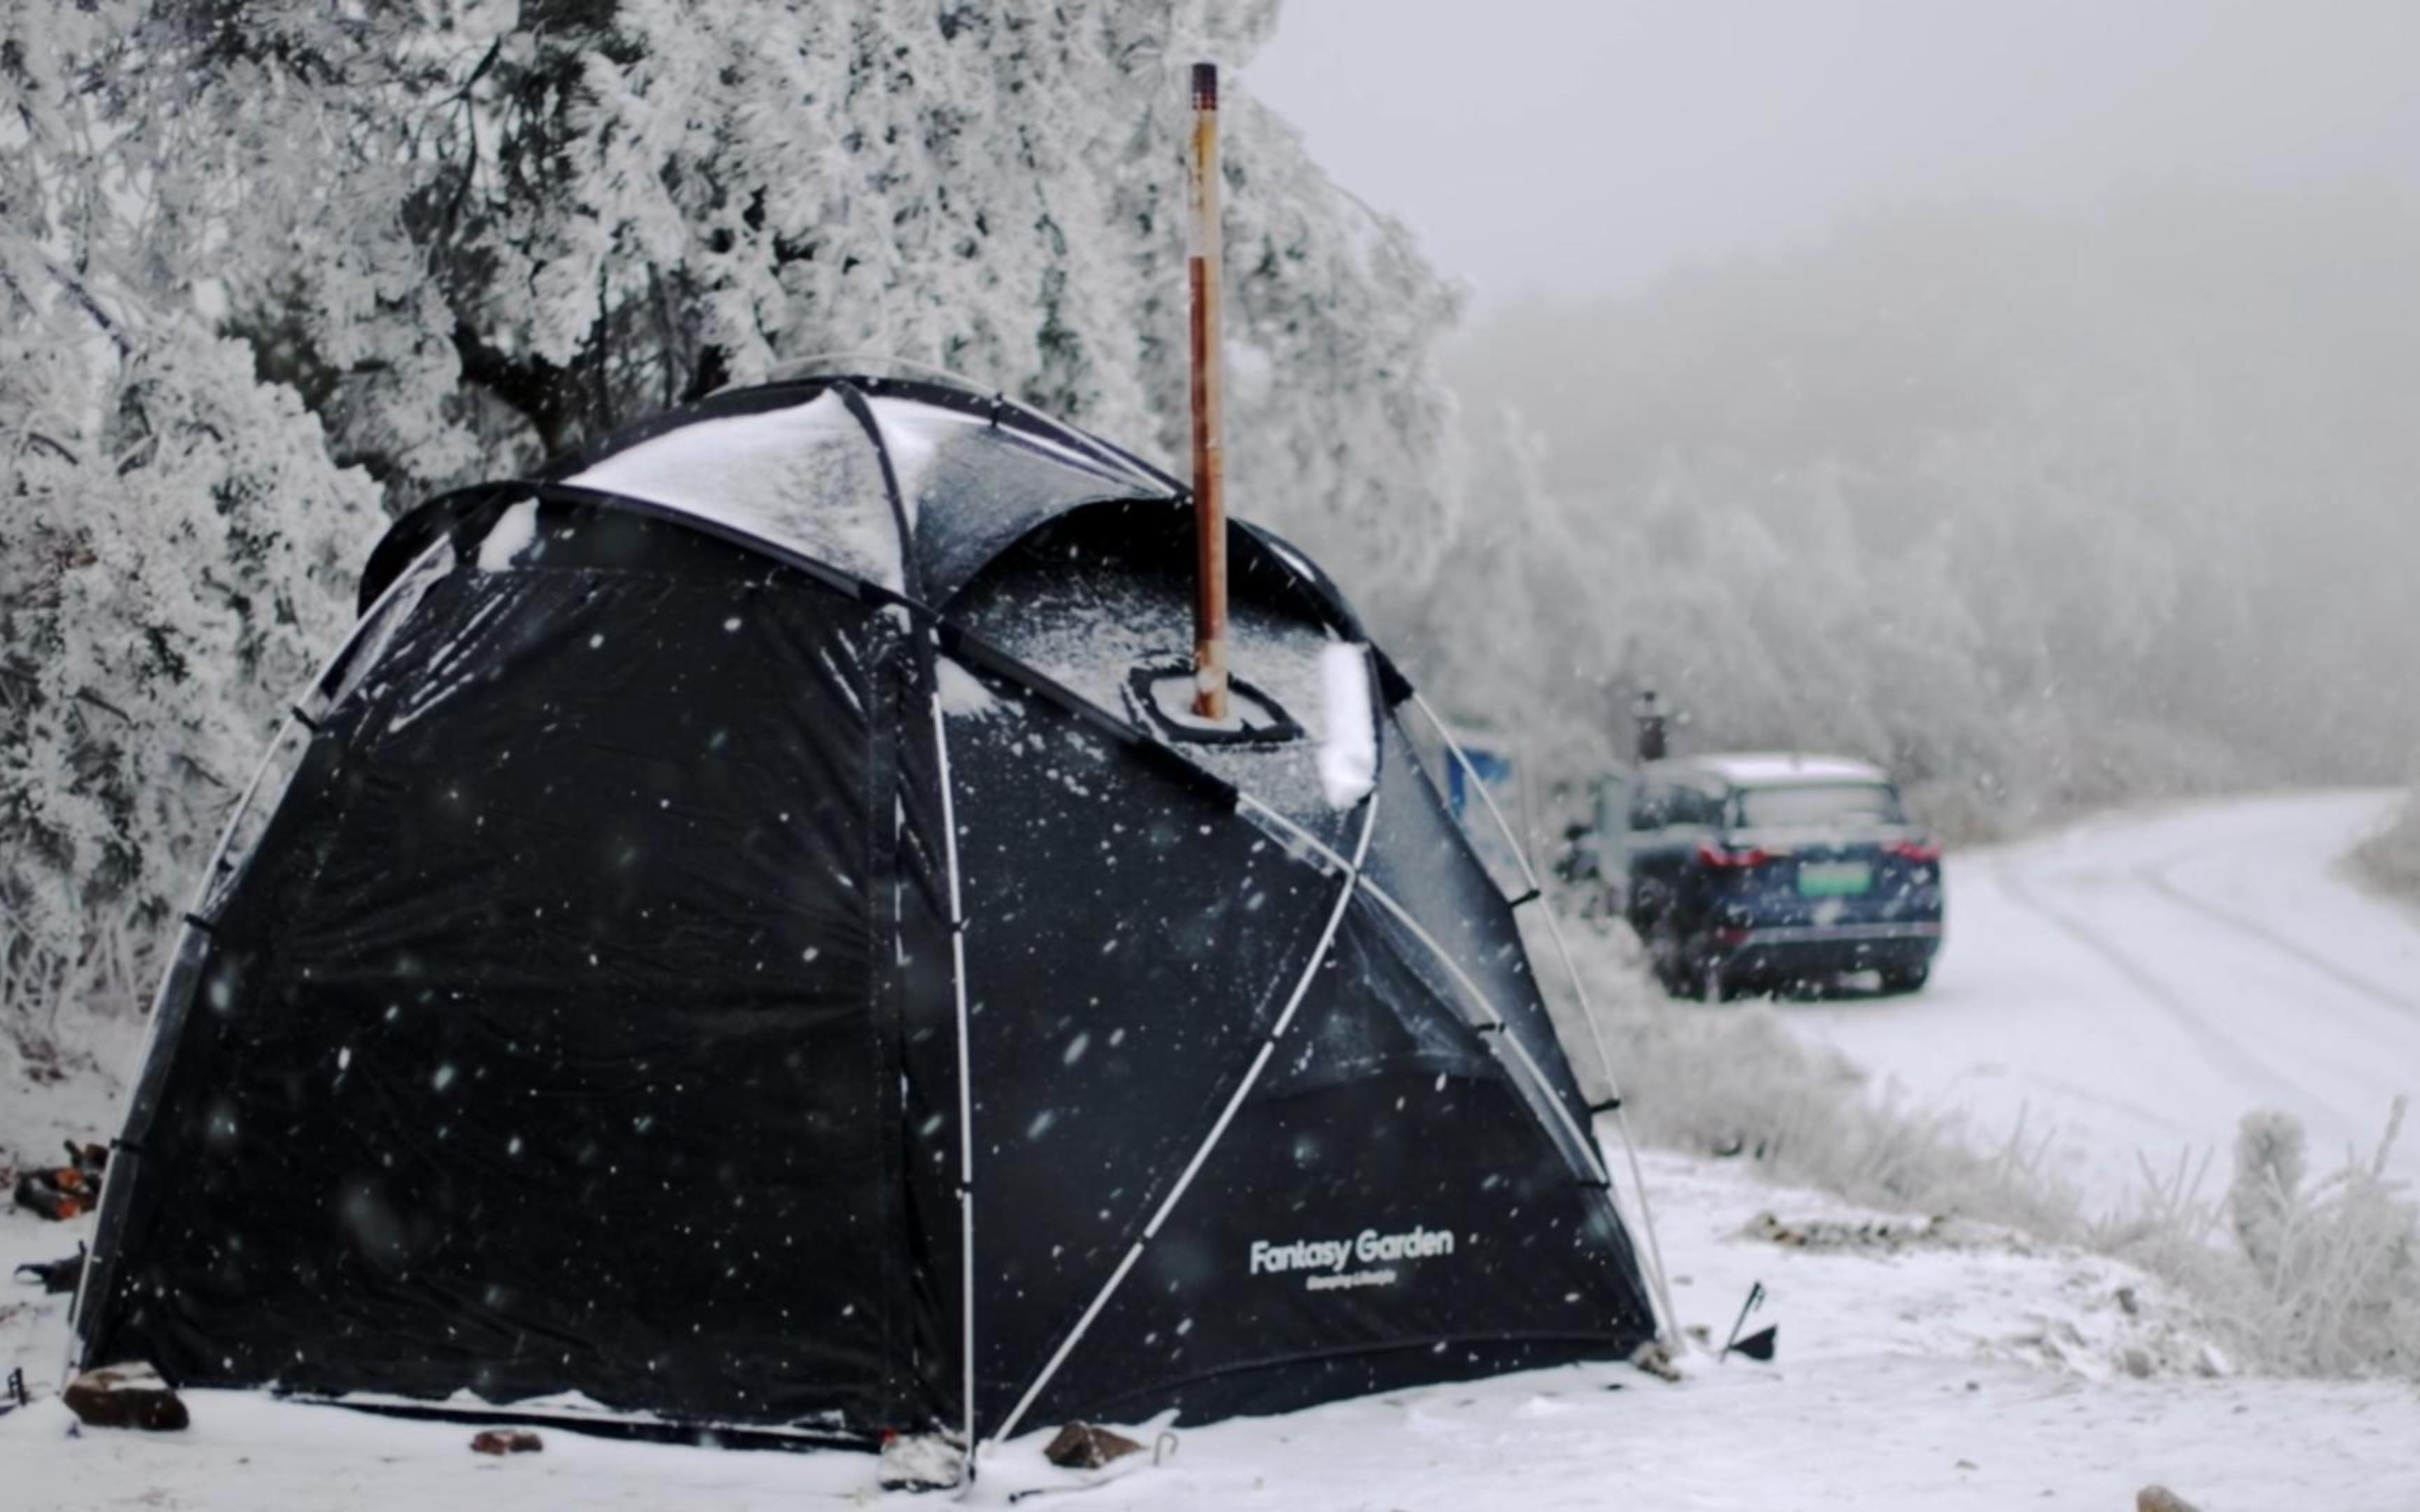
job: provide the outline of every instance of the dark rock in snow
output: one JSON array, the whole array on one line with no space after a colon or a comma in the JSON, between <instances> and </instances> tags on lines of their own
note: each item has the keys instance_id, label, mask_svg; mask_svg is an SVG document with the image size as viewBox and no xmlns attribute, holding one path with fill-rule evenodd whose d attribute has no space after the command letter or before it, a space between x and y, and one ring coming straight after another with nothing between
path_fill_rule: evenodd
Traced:
<instances>
[{"instance_id":1,"label":"dark rock in snow","mask_svg":"<svg viewBox=\"0 0 2420 1512\"><path fill-rule=\"evenodd\" d=\"M519 1429L487 1429L474 1434L470 1445L472 1452L494 1456L540 1452L543 1448L542 1439L535 1432Z\"/></svg>"},{"instance_id":2,"label":"dark rock in snow","mask_svg":"<svg viewBox=\"0 0 2420 1512\"><path fill-rule=\"evenodd\" d=\"M1063 1468L1080 1469L1097 1469L1123 1456L1141 1452L1143 1445L1110 1430L1078 1422L1066 1424L1045 1449L1046 1459Z\"/></svg>"},{"instance_id":3,"label":"dark rock in snow","mask_svg":"<svg viewBox=\"0 0 2420 1512\"><path fill-rule=\"evenodd\" d=\"M62 1393L62 1400L85 1425L101 1427L119 1427L156 1431L182 1430L191 1425L187 1408L150 1365L139 1362L93 1369L78 1376Z\"/></svg>"},{"instance_id":4,"label":"dark rock in snow","mask_svg":"<svg viewBox=\"0 0 2420 1512\"><path fill-rule=\"evenodd\" d=\"M2149 1485L2138 1491L2136 1502L2136 1512L2196 1512L2193 1505L2161 1485Z\"/></svg>"}]
</instances>

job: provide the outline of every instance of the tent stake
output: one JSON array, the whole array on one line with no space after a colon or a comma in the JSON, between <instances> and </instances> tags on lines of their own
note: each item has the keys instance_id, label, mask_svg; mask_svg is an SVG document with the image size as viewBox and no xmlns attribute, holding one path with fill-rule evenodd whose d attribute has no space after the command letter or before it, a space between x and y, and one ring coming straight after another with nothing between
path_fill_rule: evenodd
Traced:
<instances>
[{"instance_id":1,"label":"tent stake","mask_svg":"<svg viewBox=\"0 0 2420 1512\"><path fill-rule=\"evenodd\" d=\"M1222 721L1230 717L1227 655L1227 553L1221 452L1223 400L1219 356L1221 252L1218 149L1218 67L1213 63L1196 63L1192 69L1188 274L1190 288L1190 375L1193 492L1197 528L1194 668L1196 689L1193 711L1203 718Z\"/></svg>"}]
</instances>

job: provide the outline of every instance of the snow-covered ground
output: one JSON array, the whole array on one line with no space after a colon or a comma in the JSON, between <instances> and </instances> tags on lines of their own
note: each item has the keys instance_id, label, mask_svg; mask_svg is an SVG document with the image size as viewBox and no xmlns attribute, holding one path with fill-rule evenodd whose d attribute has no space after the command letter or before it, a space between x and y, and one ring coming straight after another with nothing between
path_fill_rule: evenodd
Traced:
<instances>
[{"instance_id":1,"label":"snow-covered ground","mask_svg":"<svg viewBox=\"0 0 2420 1512\"><path fill-rule=\"evenodd\" d=\"M1556 1508L1559 1507L1978 1509L2037 1504L2121 1509L2145 1483L2168 1483L2208 1512L2325 1505L2340 1512L2408 1512L2420 1505L2420 1396L2408 1383L2279 1381L2227 1376L2183 1306L2156 1283L2115 1262L1974 1227L1927 1232L1923 1220L1854 1212L1820 1197L1771 1188L1739 1166L1656 1155L1649 1163L1683 1321L1721 1340L1754 1280L1770 1294L1750 1326L1779 1324L1779 1351L1771 1365L1693 1354L1677 1387L1621 1365L1564 1369L1392 1394L1288 1415L1179 1430L1172 1457L1157 1468L1138 1462L1077 1507ZM0 1483L22 1512L167 1506L207 1512L341 1505L352 1512L415 1512L466 1498L534 1511L700 1506L724 1511L881 1500L869 1457L729 1452L609 1442L550 1431L541 1454L502 1461L468 1453L471 1426L408 1423L224 1393L192 1393L192 1430L163 1437L93 1430L74 1439L55 1400L0 1420ZM26 1298L0 1322L0 1360L24 1364L37 1385L53 1380L64 1307ZM1010 1444L988 1463L975 1503L1092 1479L1044 1466L1037 1434ZM70 1247L77 1229L0 1220L0 1251L13 1259Z\"/></svg>"},{"instance_id":2,"label":"snow-covered ground","mask_svg":"<svg viewBox=\"0 0 2420 1512\"><path fill-rule=\"evenodd\" d=\"M2236 1375L2185 1300L2123 1263L1977 1225L1853 1211L1828 1197L1770 1186L1741 1164L1655 1153L1647 1161L1682 1322L1720 1341L1755 1280L1771 1298L1750 1324L1781 1327L1772 1365L1693 1353L1677 1386L1620 1365L1565 1369L1393 1394L1289 1415L1179 1430L1172 1458L1156 1467L1132 1460L1106 1487L1042 1464L1037 1433L991 1458L971 1501L1085 1507L1552 1508L1556 1507L1975 1509L2040 1504L2124 1509L2144 1484L2166 1483L2207 1512L2310 1506L2374 1512L2420 1510L2420 1391L2410 1381L2285 1381ZM2334 859L2385 810L2381 795L2270 799L2115 819L1954 862L1955 940L1931 992L1912 999L1788 1006L1784 1019L1899 1079L1912 1103L1968 1106L1979 1122L2056 1117L2081 1178L2131 1172L2131 1149L2226 1142L2243 1107L2265 1102L2304 1114L2319 1143L2374 1135L2400 1073L2420 1077L2420 1015L2392 1006L2414 994L2420 922L2337 880ZM501 1461L467 1452L470 1427L400 1422L230 1394L194 1393L191 1431L161 1437L70 1429L55 1400L0 1419L0 1505L12 1509L344 1507L358 1512L510 1500L524 1512L627 1507L747 1508L884 1502L867 1456L721 1452L547 1435L543 1453ZM65 1300L0 1289L0 1371L20 1365L39 1392L57 1381ZM0 1216L0 1263L69 1253L86 1228ZM17 1103L10 1124L55 1123L100 1103L97 1085Z\"/></svg>"},{"instance_id":3,"label":"snow-covered ground","mask_svg":"<svg viewBox=\"0 0 2420 1512\"><path fill-rule=\"evenodd\" d=\"M1922 995L1789 1005L1784 1021L1842 1051L1919 1110L1958 1109L1981 1137L1997 1141L2023 1124L2029 1141L2049 1137L2055 1168L2104 1203L2142 1181L2138 1154L2165 1174L2215 1149L2204 1196L2223 1191L2239 1118L2257 1108L2287 1110L2305 1122L2315 1166L2326 1170L2350 1148L2367 1160L2379 1145L2397 1095L2420 1096L2420 912L2361 890L2343 857L2394 813L2399 793L2363 791L2295 795L2103 816L2035 840L1948 857L1950 933L1931 987ZM2420 1117L2389 1154L2392 1174L2420 1180Z\"/></svg>"}]
</instances>

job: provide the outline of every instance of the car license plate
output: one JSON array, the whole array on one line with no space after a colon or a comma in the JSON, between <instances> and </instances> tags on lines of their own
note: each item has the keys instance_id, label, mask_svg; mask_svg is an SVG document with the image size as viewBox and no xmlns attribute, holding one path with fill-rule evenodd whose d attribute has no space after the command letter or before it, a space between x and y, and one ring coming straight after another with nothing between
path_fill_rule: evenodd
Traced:
<instances>
[{"instance_id":1,"label":"car license plate","mask_svg":"<svg viewBox=\"0 0 2420 1512\"><path fill-rule=\"evenodd\" d=\"M1837 862L1833 863L1801 863L1796 881L1801 896L1821 897L1861 894L1870 890L1872 881L1871 864L1864 862Z\"/></svg>"}]
</instances>

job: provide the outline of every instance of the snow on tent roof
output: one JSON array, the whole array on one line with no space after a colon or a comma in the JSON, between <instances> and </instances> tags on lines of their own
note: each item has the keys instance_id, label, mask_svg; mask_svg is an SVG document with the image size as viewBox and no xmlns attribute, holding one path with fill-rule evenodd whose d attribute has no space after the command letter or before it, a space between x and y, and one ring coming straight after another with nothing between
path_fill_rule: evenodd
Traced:
<instances>
[{"instance_id":1,"label":"snow on tent roof","mask_svg":"<svg viewBox=\"0 0 2420 1512\"><path fill-rule=\"evenodd\" d=\"M782 545L896 592L904 588L899 532L881 473L882 462L869 434L836 393L829 391L802 404L755 413L704 419L639 442L562 480L566 484L667 505Z\"/></svg>"},{"instance_id":2,"label":"snow on tent roof","mask_svg":"<svg viewBox=\"0 0 2420 1512\"><path fill-rule=\"evenodd\" d=\"M1049 438L1001 425L986 416L908 398L877 394L868 404L892 462L913 540L923 593L934 604L945 603L1001 550L1048 519L1084 503L1120 500L1173 499L1176 490L1154 488L1148 479L1118 472Z\"/></svg>"}]
</instances>

